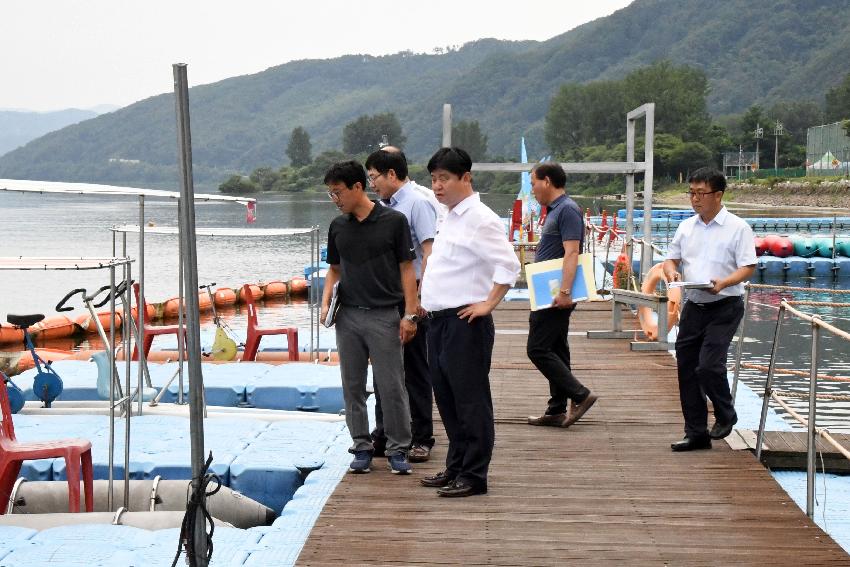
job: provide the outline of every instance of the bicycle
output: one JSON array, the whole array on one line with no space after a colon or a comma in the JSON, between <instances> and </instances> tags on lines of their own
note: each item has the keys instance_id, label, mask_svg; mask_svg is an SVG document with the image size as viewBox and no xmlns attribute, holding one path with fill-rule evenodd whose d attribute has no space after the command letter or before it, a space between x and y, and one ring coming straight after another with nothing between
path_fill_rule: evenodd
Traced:
<instances>
[{"instance_id":1,"label":"bicycle","mask_svg":"<svg viewBox=\"0 0 850 567\"><path fill-rule=\"evenodd\" d=\"M213 316L213 322L216 327L215 337L210 352L202 353L206 357L211 357L215 360L222 361L231 361L235 359L237 351L237 342L232 338L233 332L227 324L222 321L215 308L215 299L211 289L217 284L213 282L205 285L200 285L199 288L206 290L210 300Z\"/></svg>"},{"instance_id":2,"label":"bicycle","mask_svg":"<svg viewBox=\"0 0 850 567\"><path fill-rule=\"evenodd\" d=\"M52 367L52 362L44 359L37 353L30 334L28 328L44 319L46 315L40 314L19 315L7 314L7 321L23 332L25 349L30 351L37 372L33 382L32 390L35 396L43 402L45 408L50 408L52 402L62 393L63 387L62 380ZM9 390L9 398L13 413L17 413L24 406L23 391L9 379L7 375L3 374L3 379L7 384L11 383L13 388Z\"/></svg>"}]
</instances>

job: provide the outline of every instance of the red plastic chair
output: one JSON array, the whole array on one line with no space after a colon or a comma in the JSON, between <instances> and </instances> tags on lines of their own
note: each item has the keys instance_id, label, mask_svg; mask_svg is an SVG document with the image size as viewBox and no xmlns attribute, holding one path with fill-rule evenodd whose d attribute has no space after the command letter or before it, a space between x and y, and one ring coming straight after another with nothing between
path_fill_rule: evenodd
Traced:
<instances>
[{"instance_id":1,"label":"red plastic chair","mask_svg":"<svg viewBox=\"0 0 850 567\"><path fill-rule=\"evenodd\" d=\"M0 514L4 514L13 488L24 460L51 458L64 458L69 489L69 512L80 512L80 468L84 485L86 512L92 512L94 503L93 490L93 474L91 448L91 442L83 439L66 439L42 442L21 443L16 440L5 381L0 377L0 407L2 407L2 426L0 426Z\"/></svg>"},{"instance_id":2,"label":"red plastic chair","mask_svg":"<svg viewBox=\"0 0 850 567\"><path fill-rule=\"evenodd\" d=\"M247 335L242 361L255 361L260 341L263 336L285 334L287 337L287 342L289 357L290 361L299 361L298 346L298 329L294 327L264 328L259 327L258 319L250 284L245 284L242 289L242 293L248 312L248 318Z\"/></svg>"},{"instance_id":3,"label":"red plastic chair","mask_svg":"<svg viewBox=\"0 0 850 567\"><path fill-rule=\"evenodd\" d=\"M161 335L173 334L177 336L178 350L185 346L186 334L186 330L185 325L182 329L182 334L178 325L148 326L149 321L146 301L140 298L139 289L139 283L134 283L133 287L136 300L137 310L137 315L135 319L137 328L140 328L139 323L138 311L143 311L144 331L144 351L146 358L150 351L155 337ZM132 360L138 360L138 348L136 344L133 351ZM183 341L181 341L181 333Z\"/></svg>"}]
</instances>

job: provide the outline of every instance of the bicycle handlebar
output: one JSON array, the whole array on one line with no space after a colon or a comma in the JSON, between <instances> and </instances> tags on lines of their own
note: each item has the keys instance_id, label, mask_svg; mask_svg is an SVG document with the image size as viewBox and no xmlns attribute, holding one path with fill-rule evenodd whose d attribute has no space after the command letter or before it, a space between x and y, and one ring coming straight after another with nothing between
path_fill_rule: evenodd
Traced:
<instances>
[{"instance_id":1,"label":"bicycle handlebar","mask_svg":"<svg viewBox=\"0 0 850 567\"><path fill-rule=\"evenodd\" d=\"M77 294L81 294L83 302L93 302L103 291L111 290L102 301L93 304L93 307L101 307L107 303L112 297L119 297L124 294L128 286L132 284L133 280L128 281L124 280L113 288L111 285L105 285L89 296L85 288L78 288L73 290L60 300L56 307L56 312L65 312L70 311L74 308L65 305L70 298Z\"/></svg>"},{"instance_id":2,"label":"bicycle handlebar","mask_svg":"<svg viewBox=\"0 0 850 567\"><path fill-rule=\"evenodd\" d=\"M205 289L210 288L218 284L215 283L217 282L212 282L208 284L199 285L199 289Z\"/></svg>"}]
</instances>

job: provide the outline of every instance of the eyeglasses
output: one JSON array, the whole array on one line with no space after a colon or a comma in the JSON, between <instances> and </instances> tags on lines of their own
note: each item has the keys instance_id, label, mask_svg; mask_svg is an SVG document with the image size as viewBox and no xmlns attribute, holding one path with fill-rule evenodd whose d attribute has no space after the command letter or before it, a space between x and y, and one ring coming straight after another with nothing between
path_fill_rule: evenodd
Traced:
<instances>
[{"instance_id":1,"label":"eyeglasses","mask_svg":"<svg viewBox=\"0 0 850 567\"><path fill-rule=\"evenodd\" d=\"M330 199L336 202L339 202L340 198L340 192L337 192L327 191L327 195L328 195Z\"/></svg>"},{"instance_id":2,"label":"eyeglasses","mask_svg":"<svg viewBox=\"0 0 850 567\"><path fill-rule=\"evenodd\" d=\"M720 192L718 191L699 192L691 191L686 191L685 194L689 196L689 198L696 200L700 200L703 196L710 194Z\"/></svg>"},{"instance_id":3,"label":"eyeglasses","mask_svg":"<svg viewBox=\"0 0 850 567\"><path fill-rule=\"evenodd\" d=\"M374 176L370 175L368 177L369 182L370 186L374 186L377 179L385 175L387 173L378 173L380 174Z\"/></svg>"}]
</instances>

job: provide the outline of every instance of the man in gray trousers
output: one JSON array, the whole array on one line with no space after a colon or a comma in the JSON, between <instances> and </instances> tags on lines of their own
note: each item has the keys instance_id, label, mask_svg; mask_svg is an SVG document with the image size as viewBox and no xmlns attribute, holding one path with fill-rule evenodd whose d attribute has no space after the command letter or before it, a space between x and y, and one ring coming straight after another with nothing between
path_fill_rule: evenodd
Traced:
<instances>
[{"instance_id":1,"label":"man in gray trousers","mask_svg":"<svg viewBox=\"0 0 850 567\"><path fill-rule=\"evenodd\" d=\"M343 214L333 220L328 231L327 261L330 266L325 281L322 303L321 321L326 319L334 284L339 281L338 298L339 307L335 322L347 423L353 442L350 452L355 456L348 469L354 473L369 473L374 450L368 422L366 384L368 364L372 362L374 379L381 393L384 428L387 440L385 452L391 472L408 475L411 471L406 452L411 443L410 409L404 378L402 345L413 338L417 329L417 288L413 261L415 253L406 216L372 201L366 195L367 177L363 166L355 160L334 164L327 172L324 180L330 197ZM403 316L398 312L401 303L405 306Z\"/></svg>"}]
</instances>

